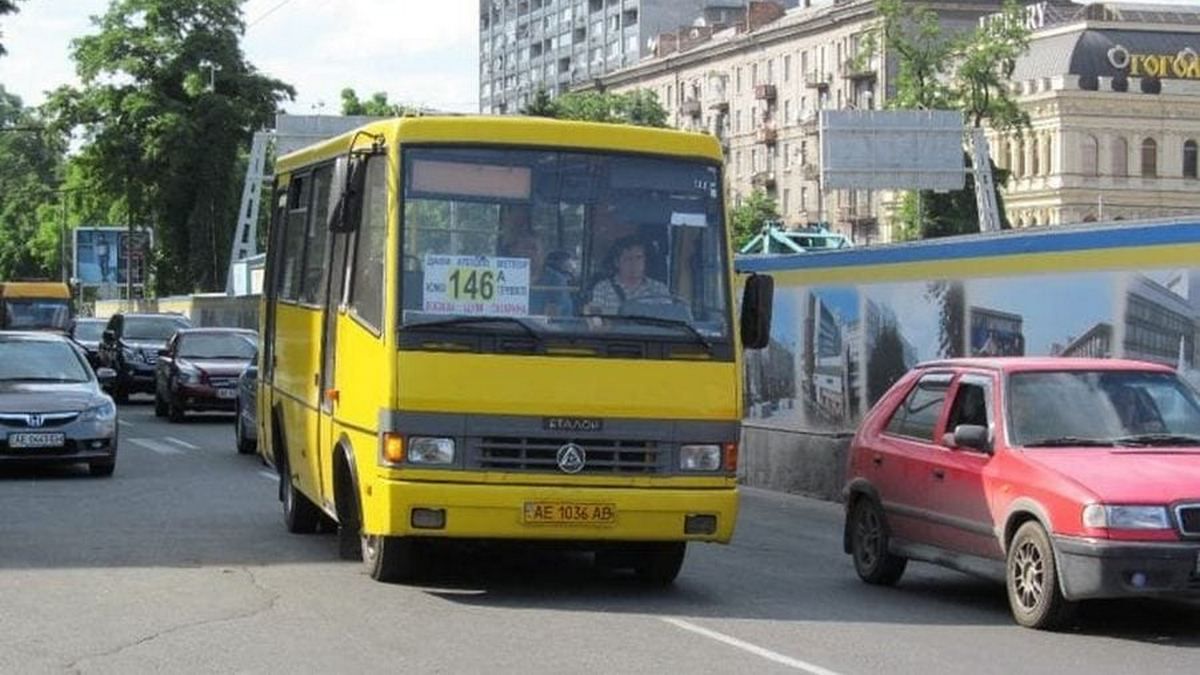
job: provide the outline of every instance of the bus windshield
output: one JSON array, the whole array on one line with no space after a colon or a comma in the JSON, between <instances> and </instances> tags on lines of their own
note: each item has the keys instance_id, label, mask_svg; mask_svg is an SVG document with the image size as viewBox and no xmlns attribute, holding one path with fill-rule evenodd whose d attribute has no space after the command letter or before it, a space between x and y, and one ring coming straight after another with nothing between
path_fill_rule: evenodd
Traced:
<instances>
[{"instance_id":1,"label":"bus windshield","mask_svg":"<svg viewBox=\"0 0 1200 675\"><path fill-rule=\"evenodd\" d=\"M538 339L584 333L598 339L696 341L708 345L729 343L731 333L726 281L725 234L719 165L692 159L542 150L417 148L404 151L402 326L411 332L450 326L456 331L535 333Z\"/></svg>"},{"instance_id":2,"label":"bus windshield","mask_svg":"<svg viewBox=\"0 0 1200 675\"><path fill-rule=\"evenodd\" d=\"M56 330L67 331L70 319L70 308L67 300L53 299L10 299L3 300L4 327L11 330Z\"/></svg>"}]
</instances>

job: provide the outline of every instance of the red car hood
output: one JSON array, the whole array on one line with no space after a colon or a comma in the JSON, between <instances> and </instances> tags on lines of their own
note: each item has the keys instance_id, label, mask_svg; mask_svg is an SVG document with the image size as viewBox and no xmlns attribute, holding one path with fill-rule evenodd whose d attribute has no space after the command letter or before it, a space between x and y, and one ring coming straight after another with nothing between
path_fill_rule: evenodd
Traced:
<instances>
[{"instance_id":1,"label":"red car hood","mask_svg":"<svg viewBox=\"0 0 1200 675\"><path fill-rule=\"evenodd\" d=\"M1073 480L1095 494L1102 502L1117 504L1154 504L1200 498L1200 448L1120 448L1046 449L1027 450L1023 453L1025 458Z\"/></svg>"},{"instance_id":2,"label":"red car hood","mask_svg":"<svg viewBox=\"0 0 1200 675\"><path fill-rule=\"evenodd\" d=\"M228 359L203 359L182 357L182 360L206 372L210 375L225 376L236 376L241 374L250 363L250 360Z\"/></svg>"}]
</instances>

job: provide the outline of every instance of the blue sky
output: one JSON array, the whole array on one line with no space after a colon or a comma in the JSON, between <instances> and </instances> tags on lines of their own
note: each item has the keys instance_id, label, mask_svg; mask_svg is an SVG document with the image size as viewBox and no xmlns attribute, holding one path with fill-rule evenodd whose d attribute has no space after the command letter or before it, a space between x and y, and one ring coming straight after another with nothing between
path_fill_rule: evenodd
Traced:
<instances>
[{"instance_id":1,"label":"blue sky","mask_svg":"<svg viewBox=\"0 0 1200 675\"><path fill-rule=\"evenodd\" d=\"M1068 337L1077 337L1100 321L1113 323L1118 311L1117 292L1122 273L1102 273L1096 274L1040 276L1020 279L974 279L967 282L966 287L968 302L972 305L1022 315L1027 355L1049 355L1051 344L1057 342L1065 345Z\"/></svg>"},{"instance_id":2,"label":"blue sky","mask_svg":"<svg viewBox=\"0 0 1200 675\"><path fill-rule=\"evenodd\" d=\"M249 26L242 45L248 59L261 71L296 86L297 100L284 106L292 114L340 113L339 90L349 85L363 98L378 90L388 92L390 101L424 105L457 112L478 111L478 0L246 0L243 13ZM0 83L29 105L41 104L45 92L64 84L77 82L69 55L69 40L94 31L87 17L104 13L108 0L28 0L19 4L20 12L4 18L0 24L8 56L0 58Z\"/></svg>"}]
</instances>

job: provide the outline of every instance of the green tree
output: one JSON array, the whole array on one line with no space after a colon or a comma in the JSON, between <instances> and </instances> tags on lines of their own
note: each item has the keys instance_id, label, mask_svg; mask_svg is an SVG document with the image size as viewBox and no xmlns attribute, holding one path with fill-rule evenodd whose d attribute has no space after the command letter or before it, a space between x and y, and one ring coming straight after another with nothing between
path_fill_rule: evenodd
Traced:
<instances>
[{"instance_id":1,"label":"green tree","mask_svg":"<svg viewBox=\"0 0 1200 675\"><path fill-rule=\"evenodd\" d=\"M730 210L730 220L733 232L735 250L740 250L751 238L760 233L767 221L776 221L780 219L777 202L763 190L754 190L741 203Z\"/></svg>"},{"instance_id":2,"label":"green tree","mask_svg":"<svg viewBox=\"0 0 1200 675\"><path fill-rule=\"evenodd\" d=\"M342 110L342 115L361 115L381 117L398 117L422 115L425 111L420 108L397 103L390 103L386 92L377 92L372 94L371 98L364 101L360 100L353 88L345 88L341 90Z\"/></svg>"},{"instance_id":3,"label":"green tree","mask_svg":"<svg viewBox=\"0 0 1200 675\"><path fill-rule=\"evenodd\" d=\"M899 0L878 0L884 48L896 56L898 67L896 95L889 103L890 107L900 109L957 109L962 111L972 126L987 126L1003 132L1019 133L1030 124L1028 114L1021 110L1005 85L1011 77L1017 58L1028 49L1029 31L1024 22L1023 9L1016 0L1006 0L998 16L965 33L951 34L944 32L935 12L927 6ZM968 181L964 189L941 194L929 191L906 193L896 214L903 238L929 238L978 232L978 217L973 181ZM1008 227L999 188L1008 175L998 170L992 162L1002 228Z\"/></svg>"},{"instance_id":4,"label":"green tree","mask_svg":"<svg viewBox=\"0 0 1200 675\"><path fill-rule=\"evenodd\" d=\"M107 212L121 218L123 224L154 228L159 249L155 260L157 289L160 294L223 289L243 176L237 169L254 130L267 126L281 101L295 96L292 87L259 73L243 56L240 41L245 29L239 0L113 0L104 16L91 18L98 32L72 41L72 54L82 88L62 87L51 95L49 105L60 129L81 128L84 144L76 160L86 182L114 204Z\"/></svg>"},{"instance_id":5,"label":"green tree","mask_svg":"<svg viewBox=\"0 0 1200 675\"><path fill-rule=\"evenodd\" d=\"M47 208L56 213L62 193L56 192L66 147L63 138L57 134L39 130L45 123L38 111L24 107L21 99L0 85L0 128L11 129L0 133L0 278L58 278L60 258L59 218L54 218L54 228L47 230L43 223Z\"/></svg>"},{"instance_id":6,"label":"green tree","mask_svg":"<svg viewBox=\"0 0 1200 675\"><path fill-rule=\"evenodd\" d=\"M520 111L522 115L554 118L558 117L558 108L553 99L544 87L539 87L535 93L532 101Z\"/></svg>"},{"instance_id":7,"label":"green tree","mask_svg":"<svg viewBox=\"0 0 1200 675\"><path fill-rule=\"evenodd\" d=\"M18 9L16 2L20 0L0 0L0 16L12 13L16 13ZM3 56L7 53L2 43L0 43L0 56ZM0 36L2 36L4 32L0 31Z\"/></svg>"},{"instance_id":8,"label":"green tree","mask_svg":"<svg viewBox=\"0 0 1200 675\"><path fill-rule=\"evenodd\" d=\"M562 119L656 127L666 127L667 114L659 102L656 94L648 90L637 90L625 93L593 92L569 92L552 100L543 89L539 89L531 103L521 110L521 114Z\"/></svg>"},{"instance_id":9,"label":"green tree","mask_svg":"<svg viewBox=\"0 0 1200 675\"><path fill-rule=\"evenodd\" d=\"M895 323L886 323L875 337L874 343L867 361L867 385L868 405L873 405L886 393L888 389L906 373L911 365L905 361L903 341Z\"/></svg>"}]
</instances>

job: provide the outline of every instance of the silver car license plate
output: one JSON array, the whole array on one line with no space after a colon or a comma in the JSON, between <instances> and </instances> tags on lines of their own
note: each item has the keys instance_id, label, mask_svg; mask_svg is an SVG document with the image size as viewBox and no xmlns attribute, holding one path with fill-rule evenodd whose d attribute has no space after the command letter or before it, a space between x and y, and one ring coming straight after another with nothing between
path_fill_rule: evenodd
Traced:
<instances>
[{"instance_id":1,"label":"silver car license plate","mask_svg":"<svg viewBox=\"0 0 1200 675\"><path fill-rule=\"evenodd\" d=\"M7 440L9 448L54 448L63 447L65 443L65 433L30 432L24 433L12 433L8 435Z\"/></svg>"},{"instance_id":2,"label":"silver car license plate","mask_svg":"<svg viewBox=\"0 0 1200 675\"><path fill-rule=\"evenodd\" d=\"M237 389L217 389L216 394L218 399L235 399L237 396Z\"/></svg>"}]
</instances>

